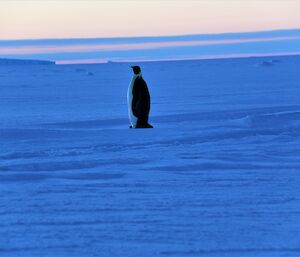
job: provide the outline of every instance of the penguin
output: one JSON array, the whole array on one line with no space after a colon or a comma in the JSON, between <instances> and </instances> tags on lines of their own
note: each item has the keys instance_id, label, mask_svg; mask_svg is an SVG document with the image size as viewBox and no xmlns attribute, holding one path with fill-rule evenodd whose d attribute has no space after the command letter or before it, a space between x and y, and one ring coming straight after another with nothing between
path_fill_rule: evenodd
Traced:
<instances>
[{"instance_id":1,"label":"penguin","mask_svg":"<svg viewBox=\"0 0 300 257\"><path fill-rule=\"evenodd\" d=\"M141 68L138 66L130 66L133 70L133 76L128 88L127 96L128 108L129 119L131 124L130 128L153 128L153 126L148 123L148 119L150 110L150 94L147 85L142 76Z\"/></svg>"}]
</instances>

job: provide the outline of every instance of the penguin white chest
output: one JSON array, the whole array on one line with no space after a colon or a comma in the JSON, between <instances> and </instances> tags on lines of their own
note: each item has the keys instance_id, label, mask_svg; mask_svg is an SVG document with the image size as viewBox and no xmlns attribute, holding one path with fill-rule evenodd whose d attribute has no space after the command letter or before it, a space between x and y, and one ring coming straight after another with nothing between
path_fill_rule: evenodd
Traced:
<instances>
[{"instance_id":1,"label":"penguin white chest","mask_svg":"<svg viewBox=\"0 0 300 257\"><path fill-rule=\"evenodd\" d=\"M127 94L128 112L130 122L132 127L134 128L136 127L138 118L133 114L132 106L133 94L133 88L135 81L137 77L138 76L133 76L128 88Z\"/></svg>"}]
</instances>

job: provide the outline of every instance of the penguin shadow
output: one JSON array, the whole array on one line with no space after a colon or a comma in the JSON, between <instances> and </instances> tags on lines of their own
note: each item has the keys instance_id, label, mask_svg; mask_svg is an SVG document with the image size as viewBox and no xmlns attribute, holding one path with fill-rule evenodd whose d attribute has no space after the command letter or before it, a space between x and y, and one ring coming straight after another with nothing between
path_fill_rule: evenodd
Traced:
<instances>
[{"instance_id":1,"label":"penguin shadow","mask_svg":"<svg viewBox=\"0 0 300 257\"><path fill-rule=\"evenodd\" d=\"M55 123L40 124L44 127L56 129L115 129L122 129L126 128L133 129L129 122L128 118L117 118L115 119L89 120L71 121ZM151 120L151 125L148 123L139 125L134 129L159 128L162 124L164 128L166 124L170 124L188 122L195 120L203 119L203 113L193 113L189 114L180 114L168 115L152 116L150 120Z\"/></svg>"},{"instance_id":2,"label":"penguin shadow","mask_svg":"<svg viewBox=\"0 0 300 257\"><path fill-rule=\"evenodd\" d=\"M219 112L208 113L202 112L193 112L195 113L165 115L151 116L150 120L153 125L147 124L142 125L137 127L142 128L150 128L155 127L155 128L172 126L171 124L177 123L179 124L189 122L195 122L211 120L219 120L228 119L228 114L225 112ZM56 123L41 124L43 126L48 128L67 129L120 129L128 128L132 129L132 127L130 126L128 118L118 118L114 119L90 120L73 121ZM237 112L235 116L241 116ZM233 115L231 111L230 119Z\"/></svg>"},{"instance_id":3,"label":"penguin shadow","mask_svg":"<svg viewBox=\"0 0 300 257\"><path fill-rule=\"evenodd\" d=\"M44 124L45 126L53 128L72 129L94 129L109 128L126 127L125 123L126 124L128 124L128 119L122 118L118 118L120 119L115 119L95 120L86 120L76 121L64 122L58 123Z\"/></svg>"}]
</instances>

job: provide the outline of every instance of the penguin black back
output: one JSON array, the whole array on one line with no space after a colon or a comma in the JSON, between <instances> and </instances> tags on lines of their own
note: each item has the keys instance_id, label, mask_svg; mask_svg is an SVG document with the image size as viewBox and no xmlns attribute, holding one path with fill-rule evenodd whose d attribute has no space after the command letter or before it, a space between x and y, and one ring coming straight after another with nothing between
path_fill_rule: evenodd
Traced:
<instances>
[{"instance_id":1,"label":"penguin black back","mask_svg":"<svg viewBox=\"0 0 300 257\"><path fill-rule=\"evenodd\" d=\"M134 75L133 79L129 88L128 95L129 112L132 125L132 127L139 128L150 128L154 127L148 123L148 118L150 110L150 95L147 84L142 76L141 69L139 66L131 66L132 70L133 68Z\"/></svg>"}]
</instances>

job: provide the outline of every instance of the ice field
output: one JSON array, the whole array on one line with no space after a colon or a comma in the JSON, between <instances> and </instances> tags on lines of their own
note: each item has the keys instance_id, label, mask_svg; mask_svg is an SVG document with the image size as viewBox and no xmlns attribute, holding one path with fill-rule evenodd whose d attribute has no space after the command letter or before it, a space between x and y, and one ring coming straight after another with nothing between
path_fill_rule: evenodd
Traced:
<instances>
[{"instance_id":1,"label":"ice field","mask_svg":"<svg viewBox=\"0 0 300 257\"><path fill-rule=\"evenodd\" d=\"M270 57L190 61L156 62L138 63L141 67L151 95L150 123L154 125L155 129L129 129L126 95L132 72L129 66L137 63L114 63L87 65L55 65L50 63L23 61L0 61L0 257L104 256L124 257L185 256L243 257L248 256L294 257L300 254L300 56Z\"/></svg>"}]
</instances>

